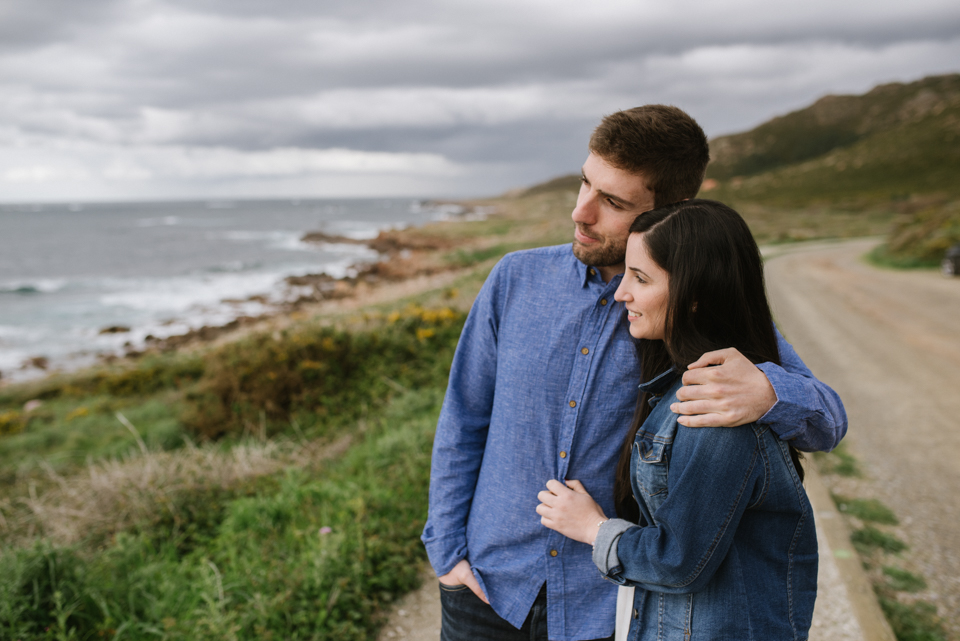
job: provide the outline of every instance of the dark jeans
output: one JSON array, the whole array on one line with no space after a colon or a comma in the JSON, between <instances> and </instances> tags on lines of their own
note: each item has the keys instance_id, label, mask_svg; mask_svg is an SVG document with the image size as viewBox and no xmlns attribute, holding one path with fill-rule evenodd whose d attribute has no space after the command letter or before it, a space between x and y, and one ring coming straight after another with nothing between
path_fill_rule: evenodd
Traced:
<instances>
[{"instance_id":1,"label":"dark jeans","mask_svg":"<svg viewBox=\"0 0 960 641\"><path fill-rule=\"evenodd\" d=\"M525 621L519 630L498 615L493 608L482 601L467 586L448 586L440 584L442 615L441 641L548 641L546 587L540 591ZM609 637L606 641L613 641L613 637Z\"/></svg>"}]
</instances>

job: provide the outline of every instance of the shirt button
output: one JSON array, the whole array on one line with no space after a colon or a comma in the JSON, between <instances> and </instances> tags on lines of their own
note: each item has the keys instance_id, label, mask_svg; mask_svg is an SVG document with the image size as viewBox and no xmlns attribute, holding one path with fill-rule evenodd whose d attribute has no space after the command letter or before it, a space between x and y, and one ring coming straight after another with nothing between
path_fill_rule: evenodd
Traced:
<instances>
[{"instance_id":1,"label":"shirt button","mask_svg":"<svg viewBox=\"0 0 960 641\"><path fill-rule=\"evenodd\" d=\"M575 408L577 404L575 400L571 400L570 402L569 400L569 405L571 408Z\"/></svg>"},{"instance_id":2,"label":"shirt button","mask_svg":"<svg viewBox=\"0 0 960 641\"><path fill-rule=\"evenodd\" d=\"M566 458L567 454L565 451L561 451L559 455L562 458Z\"/></svg>"},{"instance_id":3,"label":"shirt button","mask_svg":"<svg viewBox=\"0 0 960 641\"><path fill-rule=\"evenodd\" d=\"M597 275L595 269L591 268L590 268L589 272L591 276Z\"/></svg>"},{"instance_id":4,"label":"shirt button","mask_svg":"<svg viewBox=\"0 0 960 641\"><path fill-rule=\"evenodd\" d=\"M554 549L550 551L550 556L552 557L556 557L558 554L557 550Z\"/></svg>"},{"instance_id":5,"label":"shirt button","mask_svg":"<svg viewBox=\"0 0 960 641\"><path fill-rule=\"evenodd\" d=\"M607 305L607 299L601 299L600 303L601 303L602 307L603 306Z\"/></svg>"},{"instance_id":6,"label":"shirt button","mask_svg":"<svg viewBox=\"0 0 960 641\"><path fill-rule=\"evenodd\" d=\"M589 349L585 347L580 350L583 355L587 355L589 353Z\"/></svg>"},{"instance_id":7,"label":"shirt button","mask_svg":"<svg viewBox=\"0 0 960 641\"><path fill-rule=\"evenodd\" d=\"M632 613L632 617L635 619L638 619L639 617L639 613L637 609L635 608L634 608Z\"/></svg>"}]
</instances>

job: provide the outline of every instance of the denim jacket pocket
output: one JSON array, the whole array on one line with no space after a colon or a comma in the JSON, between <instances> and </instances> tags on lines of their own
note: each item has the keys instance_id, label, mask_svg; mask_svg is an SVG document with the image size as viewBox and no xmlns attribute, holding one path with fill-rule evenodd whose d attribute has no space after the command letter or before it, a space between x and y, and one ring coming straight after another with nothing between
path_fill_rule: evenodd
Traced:
<instances>
[{"instance_id":1,"label":"denim jacket pocket","mask_svg":"<svg viewBox=\"0 0 960 641\"><path fill-rule=\"evenodd\" d=\"M668 496L668 460L669 444L659 440L644 438L640 438L635 441L633 456L635 472L634 479L637 487L649 511L652 516Z\"/></svg>"}]
</instances>

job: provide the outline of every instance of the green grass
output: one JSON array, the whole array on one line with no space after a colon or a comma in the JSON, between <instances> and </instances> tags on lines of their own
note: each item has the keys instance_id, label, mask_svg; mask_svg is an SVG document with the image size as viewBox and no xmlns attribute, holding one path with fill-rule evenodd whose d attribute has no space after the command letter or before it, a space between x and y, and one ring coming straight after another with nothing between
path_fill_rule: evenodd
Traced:
<instances>
[{"instance_id":1,"label":"green grass","mask_svg":"<svg viewBox=\"0 0 960 641\"><path fill-rule=\"evenodd\" d=\"M350 330L308 321L277 333L251 335L235 343L209 350L182 376L184 359L161 357L3 390L0 413L15 415L16 432L0 435L0 510L10 524L28 516L18 498L29 492L53 491L86 468L86 461L122 457L128 467L169 450L204 437L220 439L197 456L229 457L236 447L266 436L298 439L311 448L352 438L346 454L312 459L282 473L217 476L216 468L138 500L157 501L130 506L132 518L86 530L86 538L69 545L38 537L24 541L28 520L14 533L4 525L0 537L0 639L368 639L374 636L392 599L415 587L424 552L418 537L425 520L431 443L452 356L465 314L452 308L410 305L349 319ZM182 420L197 410L198 397L220 409L221 432L207 432ZM484 274L467 274L457 283L467 291L478 288ZM424 299L451 300L460 294L450 290L425 294ZM39 398L43 405L26 413L21 404ZM136 428L136 436L117 417L118 411ZM142 437L147 452L140 452L137 437ZM47 478L50 466L61 476Z\"/></svg>"},{"instance_id":2,"label":"green grass","mask_svg":"<svg viewBox=\"0 0 960 641\"><path fill-rule=\"evenodd\" d=\"M16 474L35 470L42 461L59 471L83 465L88 458L99 459L121 456L137 446L135 437L116 417L116 412L121 411L134 425L149 448L153 450L175 449L183 445L183 429L177 418L179 399L174 395L161 393L138 400L100 396L84 398L57 398L48 402L31 417L27 427L23 431L0 438L0 478L1 487L5 478L9 483Z\"/></svg>"},{"instance_id":3,"label":"green grass","mask_svg":"<svg viewBox=\"0 0 960 641\"><path fill-rule=\"evenodd\" d=\"M835 449L828 453L814 453L820 465L820 470L826 474L835 474L847 477L860 477L861 473L859 465L855 457L849 453L845 442L841 442Z\"/></svg>"},{"instance_id":4,"label":"green grass","mask_svg":"<svg viewBox=\"0 0 960 641\"><path fill-rule=\"evenodd\" d=\"M872 526L868 525L853 532L851 536L851 541L860 553L865 556L869 555L875 549L890 553L900 553L908 548L907 544L895 536L882 531Z\"/></svg>"},{"instance_id":5,"label":"green grass","mask_svg":"<svg viewBox=\"0 0 960 641\"><path fill-rule=\"evenodd\" d=\"M937 616L935 606L926 602L902 603L893 598L880 595L879 603L893 630L898 641L947 641L947 635L942 623Z\"/></svg>"},{"instance_id":6,"label":"green grass","mask_svg":"<svg viewBox=\"0 0 960 641\"><path fill-rule=\"evenodd\" d=\"M939 258L921 257L909 254L903 255L895 255L890 252L888 244L884 243L874 248L864 256L868 263L884 268L907 270L925 270L938 269L940 264Z\"/></svg>"},{"instance_id":7,"label":"green grass","mask_svg":"<svg viewBox=\"0 0 960 641\"><path fill-rule=\"evenodd\" d=\"M890 525L898 525L899 521L893 511L877 499L863 499L849 498L838 495L832 495L834 502L840 511L851 516L867 521Z\"/></svg>"},{"instance_id":8,"label":"green grass","mask_svg":"<svg viewBox=\"0 0 960 641\"><path fill-rule=\"evenodd\" d=\"M193 493L198 512L206 517L189 536L162 520L135 532L121 533L104 549L92 555L81 546L56 547L41 543L25 549L5 549L0 556L0 638L52 639L48 630L74 634L69 638L180 639L368 639L379 624L385 607L397 596L416 586L419 563L425 557L418 536L424 522L432 434L442 398L442 388L435 387L398 396L377 418L368 420L364 437L344 458L316 473L294 470L239 493L225 494L213 489Z\"/></svg>"},{"instance_id":9,"label":"green grass","mask_svg":"<svg viewBox=\"0 0 960 641\"><path fill-rule=\"evenodd\" d=\"M927 584L923 577L893 566L884 566L882 571L887 580L887 586L894 591L917 592L927 588Z\"/></svg>"},{"instance_id":10,"label":"green grass","mask_svg":"<svg viewBox=\"0 0 960 641\"><path fill-rule=\"evenodd\" d=\"M927 589L927 583L923 577L884 562L892 555L898 555L907 549L907 545L898 538L871 525L867 525L852 532L851 540L869 574L880 605L898 641L948 641L945 630L934 605L923 601L903 602L897 598L897 593L912 593ZM867 521L888 525L896 525L899 521L894 513L882 503L874 499L858 499L831 494L833 501L842 513ZM833 453L816 455L822 472L845 475L859 473L856 458L838 447ZM881 572L875 572L876 566L881 566Z\"/></svg>"}]
</instances>

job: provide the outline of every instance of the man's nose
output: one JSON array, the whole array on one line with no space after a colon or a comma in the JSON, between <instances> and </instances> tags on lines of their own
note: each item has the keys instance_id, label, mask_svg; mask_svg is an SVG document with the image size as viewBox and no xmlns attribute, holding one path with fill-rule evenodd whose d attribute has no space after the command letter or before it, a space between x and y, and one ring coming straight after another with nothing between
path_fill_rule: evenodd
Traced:
<instances>
[{"instance_id":1,"label":"man's nose","mask_svg":"<svg viewBox=\"0 0 960 641\"><path fill-rule=\"evenodd\" d=\"M596 201L592 194L588 192L586 194L581 193L578 198L577 203L572 213L571 217L574 222L589 225L596 223Z\"/></svg>"}]
</instances>

